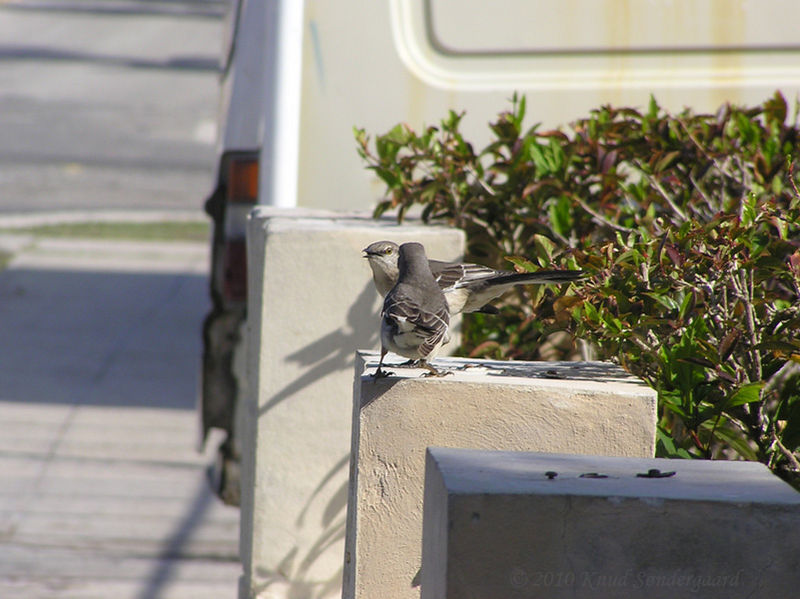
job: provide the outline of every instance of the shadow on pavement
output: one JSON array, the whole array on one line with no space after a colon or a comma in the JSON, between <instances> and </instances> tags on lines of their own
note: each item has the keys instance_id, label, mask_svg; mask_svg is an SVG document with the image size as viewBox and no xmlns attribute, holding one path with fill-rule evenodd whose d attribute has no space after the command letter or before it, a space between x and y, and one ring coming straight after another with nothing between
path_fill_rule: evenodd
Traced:
<instances>
[{"instance_id":1,"label":"shadow on pavement","mask_svg":"<svg viewBox=\"0 0 800 599\"><path fill-rule=\"evenodd\" d=\"M238 543L238 512L218 502L204 477L206 457L195 454L192 445L196 389L201 351L200 326L208 304L206 276L191 271L147 272L12 267L0 273L0 406L19 421L20 439L35 438L41 416L52 437L42 438L41 449L8 446L0 457L13 473L23 463L41 472L36 481L24 476L17 482L25 489L6 511L7 521L17 523L0 545L0 563L27 547L32 560L53 545L66 556L63 571L36 574L35 561L16 564L32 575L12 580L20 588L33 589L59 581L66 593L123 585L141 599L156 599L174 591L204 599L234 596L240 566L235 556ZM119 572L114 559L137 565L137 574ZM64 532L55 541L37 530L75 530L74 537ZM92 560L93 550L101 553L113 547L115 558ZM43 502L57 502L46 510L37 506ZM93 509L98 515L87 520L87 509ZM124 409L96 410L98 406ZM0 587L5 584L0 567Z\"/></svg>"},{"instance_id":2,"label":"shadow on pavement","mask_svg":"<svg viewBox=\"0 0 800 599\"><path fill-rule=\"evenodd\" d=\"M160 273L9 269L0 274L0 374L3 381L0 400L9 401L112 406L141 406L181 409L194 409L201 348L200 327L207 304L206 277L190 273Z\"/></svg>"}]
</instances>

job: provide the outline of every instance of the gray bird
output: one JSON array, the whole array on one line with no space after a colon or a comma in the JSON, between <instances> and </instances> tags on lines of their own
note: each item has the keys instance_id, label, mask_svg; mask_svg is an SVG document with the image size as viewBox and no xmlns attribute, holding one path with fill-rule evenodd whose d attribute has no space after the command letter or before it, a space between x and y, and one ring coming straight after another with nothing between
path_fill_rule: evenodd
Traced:
<instances>
[{"instance_id":1,"label":"gray bird","mask_svg":"<svg viewBox=\"0 0 800 599\"><path fill-rule=\"evenodd\" d=\"M424 248L421 244L413 242L400 245L398 251L398 271L397 282L386 294L381 315L381 356L375 378L387 375L382 369L384 357L390 351L413 360L419 360L419 365L429 370L432 375L444 375L428 363L445 341L449 326L449 311L445 297L431 272Z\"/></svg>"},{"instance_id":2,"label":"gray bird","mask_svg":"<svg viewBox=\"0 0 800 599\"><path fill-rule=\"evenodd\" d=\"M582 270L544 270L536 272L521 273L499 270L476 264L428 260L429 268L436 282L443 292L448 305L450 315L473 312L497 313L497 308L488 304L516 285L525 284L560 283L578 280L584 275ZM376 241L363 250L372 271L374 284L381 295L385 296L397 281L399 271L398 264L399 251L396 243L389 241Z\"/></svg>"}]
</instances>

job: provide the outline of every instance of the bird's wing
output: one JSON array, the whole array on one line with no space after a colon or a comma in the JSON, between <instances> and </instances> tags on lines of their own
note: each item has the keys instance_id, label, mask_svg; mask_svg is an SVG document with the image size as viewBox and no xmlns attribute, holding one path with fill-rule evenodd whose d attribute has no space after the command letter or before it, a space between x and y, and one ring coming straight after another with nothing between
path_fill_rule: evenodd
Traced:
<instances>
[{"instance_id":1,"label":"bird's wing","mask_svg":"<svg viewBox=\"0 0 800 599\"><path fill-rule=\"evenodd\" d=\"M443 339L447 333L449 325L449 313L445 302L433 309L424 309L418 301L396 288L384 306L383 315L392 321L394 327L399 334L412 334L420 340L421 355L428 355Z\"/></svg>"},{"instance_id":2,"label":"bird's wing","mask_svg":"<svg viewBox=\"0 0 800 599\"><path fill-rule=\"evenodd\" d=\"M482 288L485 284L509 286L518 284L559 283L574 281L581 279L584 274L581 270L542 270L534 272L525 272L519 273L514 271L498 270L478 264L466 263L451 263L430 261L433 274L440 288L444 291L466 287Z\"/></svg>"},{"instance_id":3,"label":"bird's wing","mask_svg":"<svg viewBox=\"0 0 800 599\"><path fill-rule=\"evenodd\" d=\"M485 266L469 263L452 263L429 261L432 271L437 283L444 293L452 313L481 311L492 312L491 307L485 309L486 305L516 285L525 284L562 283L580 280L583 276L583 272L578 270L547 270L520 273L493 269Z\"/></svg>"},{"instance_id":4,"label":"bird's wing","mask_svg":"<svg viewBox=\"0 0 800 599\"><path fill-rule=\"evenodd\" d=\"M485 266L469 263L448 263L444 262L430 261L432 272L437 283L442 290L455 289L481 281L489 280L502 272Z\"/></svg>"}]
</instances>

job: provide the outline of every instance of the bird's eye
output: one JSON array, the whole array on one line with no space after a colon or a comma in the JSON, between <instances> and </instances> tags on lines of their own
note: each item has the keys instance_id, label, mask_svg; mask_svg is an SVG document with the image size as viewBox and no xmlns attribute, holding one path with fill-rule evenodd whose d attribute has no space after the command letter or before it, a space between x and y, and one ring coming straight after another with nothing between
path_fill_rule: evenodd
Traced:
<instances>
[{"instance_id":1,"label":"bird's eye","mask_svg":"<svg viewBox=\"0 0 800 599\"><path fill-rule=\"evenodd\" d=\"M388 254L387 255L391 253L392 252L391 248L387 248L384 250L384 254Z\"/></svg>"}]
</instances>

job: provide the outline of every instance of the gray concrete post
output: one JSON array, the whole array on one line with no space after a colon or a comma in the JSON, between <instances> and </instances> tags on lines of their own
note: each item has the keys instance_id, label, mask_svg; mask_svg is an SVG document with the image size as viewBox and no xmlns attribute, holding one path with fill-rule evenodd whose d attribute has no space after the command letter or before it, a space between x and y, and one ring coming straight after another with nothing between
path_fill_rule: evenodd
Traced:
<instances>
[{"instance_id":1,"label":"gray concrete post","mask_svg":"<svg viewBox=\"0 0 800 599\"><path fill-rule=\"evenodd\" d=\"M537 453L461 450L436 447L428 449L425 486L422 576L422 599L494 599L498 597L547 597L553 599L670 599L681 596L726 599L734 597L796 597L800 564L800 494L759 463L749 462L623 458Z\"/></svg>"}]
</instances>

